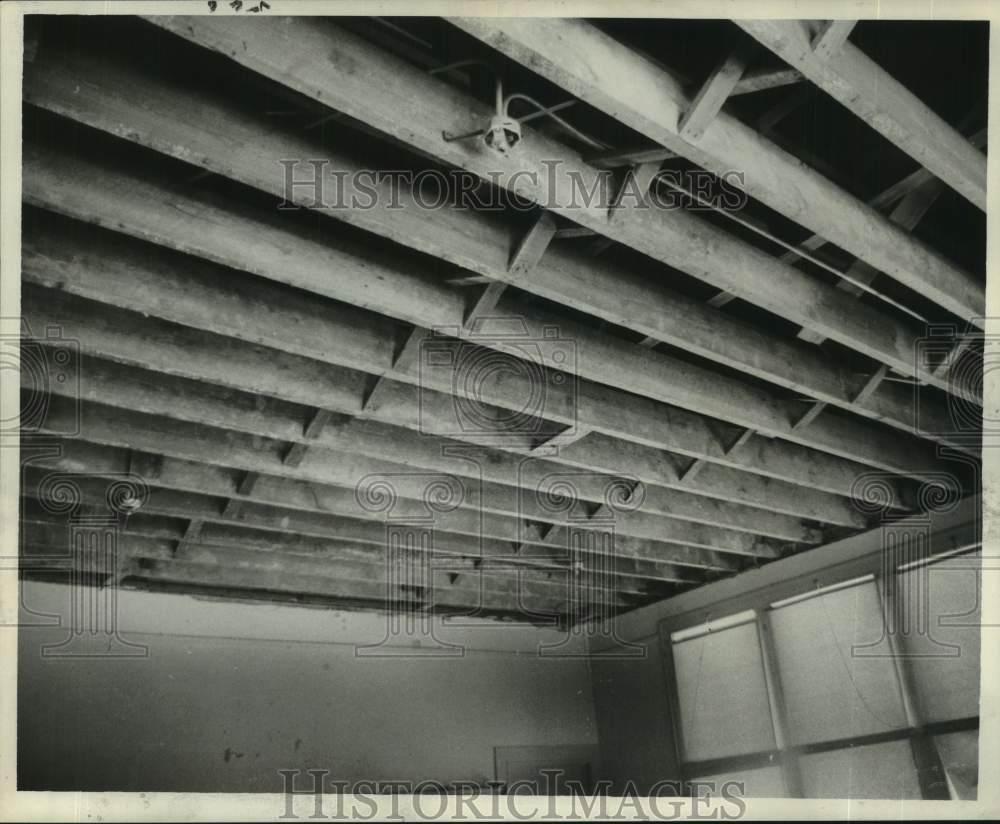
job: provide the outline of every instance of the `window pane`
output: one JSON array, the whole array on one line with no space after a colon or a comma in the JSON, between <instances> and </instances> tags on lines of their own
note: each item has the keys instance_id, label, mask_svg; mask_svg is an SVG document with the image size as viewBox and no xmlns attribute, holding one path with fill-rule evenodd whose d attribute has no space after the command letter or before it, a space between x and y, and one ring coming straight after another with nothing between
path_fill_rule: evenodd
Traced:
<instances>
[{"instance_id":1,"label":"window pane","mask_svg":"<svg viewBox=\"0 0 1000 824\"><path fill-rule=\"evenodd\" d=\"M880 732L907 726L893 660L883 638L883 623L878 594L872 580L849 587L820 595L772 610L771 618L777 661L787 709L790 736L797 743L824 741Z\"/></svg>"},{"instance_id":2,"label":"window pane","mask_svg":"<svg viewBox=\"0 0 1000 824\"><path fill-rule=\"evenodd\" d=\"M901 574L897 599L904 622L900 625L901 647L908 654L918 700L925 722L977 716L979 712L980 654L980 620L979 553L951 558Z\"/></svg>"},{"instance_id":3,"label":"window pane","mask_svg":"<svg viewBox=\"0 0 1000 824\"><path fill-rule=\"evenodd\" d=\"M938 736L934 739L946 773L953 798L960 800L976 800L978 783L978 730L972 730Z\"/></svg>"},{"instance_id":4,"label":"window pane","mask_svg":"<svg viewBox=\"0 0 1000 824\"><path fill-rule=\"evenodd\" d=\"M715 782L715 790L712 796L720 796L722 787L727 782L735 782L744 784L743 797L758 798L781 798L788 797L780 767L765 767L763 768L747 769L735 772L718 774L700 777L693 780ZM700 794L705 794L703 789Z\"/></svg>"},{"instance_id":5,"label":"window pane","mask_svg":"<svg viewBox=\"0 0 1000 824\"><path fill-rule=\"evenodd\" d=\"M768 750L775 746L755 621L675 643L673 649L680 707L680 717L685 757L688 762Z\"/></svg>"},{"instance_id":6,"label":"window pane","mask_svg":"<svg viewBox=\"0 0 1000 824\"><path fill-rule=\"evenodd\" d=\"M917 774L912 758L909 742L904 740L856 747L802 756L799 761L805 797L812 798L895 799L921 799L921 794Z\"/></svg>"}]
</instances>

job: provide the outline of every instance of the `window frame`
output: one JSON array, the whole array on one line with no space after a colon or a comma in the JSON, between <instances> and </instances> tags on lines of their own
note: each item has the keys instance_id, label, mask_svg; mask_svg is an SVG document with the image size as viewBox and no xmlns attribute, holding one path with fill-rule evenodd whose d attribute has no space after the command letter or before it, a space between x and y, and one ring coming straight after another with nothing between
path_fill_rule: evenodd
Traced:
<instances>
[{"instance_id":1,"label":"window frame","mask_svg":"<svg viewBox=\"0 0 1000 824\"><path fill-rule=\"evenodd\" d=\"M805 798L799 758L803 755L893 741L908 741L922 800L952 800L942 759L934 738L948 733L979 730L979 715L927 723L922 719L912 669L906 656L899 654L897 639L892 632L885 635L893 654L895 679L902 698L907 725L900 729L795 745L791 740L770 619L774 604L813 597L828 592L873 581L885 622L897 613L897 580L913 566L899 563L886 571L883 553L875 552L854 562L816 572L808 581L797 578L775 583L724 603L720 609L696 608L661 620L657 628L663 661L675 761L684 784L708 775L779 766L788 798ZM723 624L733 616L748 612L754 615L746 620L756 625L775 747L757 752L698 761L685 759L678 686L673 657L674 634L706 624ZM930 566L958 556L981 551L977 543L934 555L922 562ZM981 590L983 563L976 569ZM811 582L812 589L801 588Z\"/></svg>"}]
</instances>

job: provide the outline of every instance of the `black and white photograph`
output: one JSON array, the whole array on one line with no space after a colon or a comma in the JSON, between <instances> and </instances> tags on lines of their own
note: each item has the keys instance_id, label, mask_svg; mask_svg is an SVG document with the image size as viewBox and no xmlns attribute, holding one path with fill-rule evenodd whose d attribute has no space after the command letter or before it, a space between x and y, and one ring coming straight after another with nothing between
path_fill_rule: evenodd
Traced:
<instances>
[{"instance_id":1,"label":"black and white photograph","mask_svg":"<svg viewBox=\"0 0 1000 824\"><path fill-rule=\"evenodd\" d=\"M0 725L0 821L984 819L1000 816L1000 569L995 484L1000 475L1000 294L989 270L988 127L1000 7L983 2L472 2L293 2L289 0L177 0L173 2L10 2L0 8L3 187L0 298Z\"/></svg>"}]
</instances>

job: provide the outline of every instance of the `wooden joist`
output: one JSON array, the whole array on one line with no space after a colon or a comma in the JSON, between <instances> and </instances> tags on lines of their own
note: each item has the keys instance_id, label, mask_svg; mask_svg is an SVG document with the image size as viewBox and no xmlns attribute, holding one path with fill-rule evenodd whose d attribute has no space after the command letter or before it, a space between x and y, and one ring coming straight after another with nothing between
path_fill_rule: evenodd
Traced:
<instances>
[{"instance_id":1,"label":"wooden joist","mask_svg":"<svg viewBox=\"0 0 1000 824\"><path fill-rule=\"evenodd\" d=\"M898 215L901 220L895 220L891 214L890 219L911 231L932 204L942 184L925 169L921 168L893 184L868 201L869 206L880 211L887 210L898 202L914 197ZM804 251L813 252L827 243L826 237L814 234L798 245ZM707 302L719 308L732 300L734 295L727 292L721 292ZM972 145L982 149L986 144L986 129L980 129L970 139ZM794 263L802 257L789 250L780 257L784 262ZM821 341L820 337L801 329L797 336L804 340ZM856 292L856 287L843 280L837 287ZM866 264L857 261L855 266L870 269ZM918 191L924 194L915 195Z\"/></svg>"},{"instance_id":2,"label":"wooden joist","mask_svg":"<svg viewBox=\"0 0 1000 824\"><path fill-rule=\"evenodd\" d=\"M492 514L492 538L517 540L516 522L523 518L555 524L558 529L589 528L589 521L576 522L571 515L548 506L542 496L520 494L515 488L488 483L476 484L455 475L431 474L430 479L397 463L366 458L350 452L314 447L300 467L288 467L281 459L283 445L265 439L86 402L79 407L80 426L88 441L123 448L132 446L165 456L343 488L348 498L365 496L368 484L386 484L396 496L422 505L430 482L446 483L454 499L454 509L433 515L436 527L449 531L474 532L481 520ZM742 554L774 557L780 543L754 535L647 513L618 511L614 522L616 534L664 544L677 544ZM71 421L75 413L72 403L55 398L42 431L48 434L61 431L55 426ZM359 514L385 517L381 510L371 513L355 499L352 504ZM810 541L818 544L818 534Z\"/></svg>"},{"instance_id":3,"label":"wooden joist","mask_svg":"<svg viewBox=\"0 0 1000 824\"><path fill-rule=\"evenodd\" d=\"M729 366L902 428L913 430L912 395L892 388L881 391L864 407L850 407L847 390L851 377L803 345L797 347L712 311L707 307L624 270L560 249L551 249L521 288L691 351ZM25 85L30 100L116 134L123 119L131 124L127 137L186 159L197 158L249 185L280 195L284 184L283 172L267 159L272 157L311 157L320 149L292 138L280 138L274 130L262 136L243 115L227 111L225 103L203 96L202 90L173 89L138 75L96 73L80 62L71 74L47 65L45 74L30 74ZM384 211L379 200L372 209L336 209L323 213L500 280L506 279L511 230L469 210L438 210L431 212L412 203L412 195L401 190L402 208ZM183 119L162 115L188 103L193 96L206 114L203 123L219 124L218 135L185 125ZM449 297L422 321L429 325L458 325L448 313ZM927 409L921 420L935 419L941 424L926 428L933 432L948 433L946 410ZM330 163L347 172L365 169L365 162L337 155ZM65 95L66 77L86 76L80 95ZM238 137L249 150L235 158L224 147ZM140 99L157 103L144 110L141 122L134 114ZM581 273L586 277L587 288L578 288ZM98 173L93 179L98 188L105 175ZM95 204L80 204L89 216ZM204 254L218 256L219 252L205 249Z\"/></svg>"},{"instance_id":4,"label":"wooden joist","mask_svg":"<svg viewBox=\"0 0 1000 824\"><path fill-rule=\"evenodd\" d=\"M192 326L234 336L327 363L344 364L345 353L355 353L349 364L377 373L385 367L389 344L372 337L377 324L352 315L344 327L338 324L333 306L318 307L313 300L293 300L261 282L236 293L218 282L198 280L190 268L184 275L159 267L154 277L145 278L146 258L118 247L123 255L107 257L92 246L87 259L57 251L65 245L53 236L44 244L45 258L35 256L33 241L25 245L25 277L36 282L49 282L93 299L119 303ZM779 441L765 441L749 453L752 459L726 455L715 447L710 426L694 416L669 407L648 406L632 398L626 407L603 392L582 385L571 415L565 415L565 423L576 423L652 446L803 484L848 495L860 467L808 450L797 450ZM328 406L341 397L337 411L358 414L360 402L350 387L360 380L324 375L322 381L288 385L293 372L290 364L280 371L269 367L274 356L263 358L249 347L236 366L228 366L236 356L233 342L215 346L214 364L209 356L198 358L196 377L232 385L258 387L258 391L313 406ZM79 340L104 339L96 351L133 363L144 333L129 335L94 328L93 310L81 313L71 305L57 306L49 294L39 307L42 318L58 310L61 324L76 331ZM400 403L378 406L381 421L401 423L388 412L394 405L411 427L420 429L441 408L441 426L458 438L477 440L454 423L454 403L425 390L421 395L398 385ZM170 354L166 342L179 334L173 329L143 349L145 365L161 364L161 371L174 371L193 358ZM562 450L559 461L576 452L588 455L592 437ZM768 509L780 504L780 495L773 493L754 500L754 504ZM654 482L671 485L660 455ZM393 372L393 376L415 385L418 371ZM481 400L505 402L500 393L484 390ZM307 363L297 370L303 375L317 372L318 364ZM71 264L55 271L52 262L60 257ZM362 344L366 336L371 343L366 356ZM26 309L37 304L26 293ZM161 292L170 299L164 303L155 297ZM611 473L621 464L613 460ZM320 395L320 386L331 387ZM366 334L358 334L359 322Z\"/></svg>"},{"instance_id":5,"label":"wooden joist","mask_svg":"<svg viewBox=\"0 0 1000 824\"><path fill-rule=\"evenodd\" d=\"M735 96L797 84L803 81L801 73L794 69L788 68L749 71L744 74L731 92L731 96Z\"/></svg>"},{"instance_id":6,"label":"wooden joist","mask_svg":"<svg viewBox=\"0 0 1000 824\"><path fill-rule=\"evenodd\" d=\"M529 276L537 266L549 245L556 231L556 225L552 216L547 211L541 211L530 227L518 241L512 253L508 268L515 283Z\"/></svg>"},{"instance_id":7,"label":"wooden joist","mask_svg":"<svg viewBox=\"0 0 1000 824\"><path fill-rule=\"evenodd\" d=\"M38 294L28 285L23 292L23 312L32 319L56 316L66 333L78 341L83 352L127 364L246 391L254 391L306 406L322 406L350 415L359 415L366 383L361 374L306 357L297 356L182 327L127 312L102 308L98 304L80 305L53 292ZM585 440L559 449L558 463L598 473L620 473L623 462L644 484L685 489L695 494L825 522L851 525L858 516L847 501L823 491L829 486L845 490L857 473L838 475L830 465L817 475L812 460L791 461L768 442L736 467L713 466L694 483L681 485L670 453L639 444L629 443L595 432ZM420 391L409 385L390 380L378 404L363 411L367 419L418 433L427 420L433 428L446 431L442 424L454 420L454 405L450 398ZM674 411L665 420L670 445L675 451L696 456L705 454L711 430ZM513 438L494 444L499 449L520 454L536 444L527 436L523 441ZM478 443L455 426L448 436L461 442ZM766 478L732 470L736 468L763 470L773 477ZM796 477L802 485L795 485L773 478L774 473ZM393 449L402 449L394 440Z\"/></svg>"},{"instance_id":8,"label":"wooden joist","mask_svg":"<svg viewBox=\"0 0 1000 824\"><path fill-rule=\"evenodd\" d=\"M749 194L841 247L964 319L982 318L985 304L984 288L971 275L892 225L882 216L734 118L720 112L696 143L678 134L677 125L690 100L684 88L652 62L582 20L462 18L453 21L460 28L655 141L719 174L735 169L745 172L742 184ZM891 115L897 99L907 97L907 117L894 122L890 132L907 144L948 144L948 159L962 158L981 190L977 199L985 205L985 157L975 152L949 127L847 42L838 54L822 60L812 51L806 25L795 21L739 21L745 30L778 53L809 79L846 61L865 65L863 87L850 92L873 106L872 113ZM764 292L784 292L794 281L755 283L753 257L744 254L740 288L728 291L821 333L818 320L838 315L843 304L813 282L808 290L802 282L787 294L790 303L766 298ZM839 315L839 342L896 366L864 343L864 334L845 335L848 319ZM719 286L719 280L706 264L687 260L672 264ZM227 39L214 31L190 38L216 47ZM821 316L799 320L795 316L810 306L823 307Z\"/></svg>"},{"instance_id":9,"label":"wooden joist","mask_svg":"<svg viewBox=\"0 0 1000 824\"><path fill-rule=\"evenodd\" d=\"M444 392L456 391L453 375L400 363L390 367L387 352L394 344L393 326L385 314L408 322L422 315L434 327L460 328L465 305L461 294L413 275L413 266L384 254L376 262L342 242L336 246L276 225L270 213L246 210L235 200L224 204L204 195L194 196L44 151L25 148L25 194L30 202L104 224L214 261L380 313L367 315L339 305L318 305L263 282L248 282L237 289L223 289L216 274L209 283L194 275L195 266L183 273L158 264L155 277L143 285L120 260L107 260L113 271L100 274L76 263L56 276L47 261L37 274L54 286L128 307L150 306L149 313L174 319L189 309L202 325L209 318L219 331L273 346L262 329L275 329L279 337L287 337L287 330L277 330L277 307L267 310L267 321L260 329L246 320L255 307L284 306L296 335L295 352L379 375L391 369L392 377ZM664 403L699 412L849 460L905 474L933 472L938 461L929 445L871 423L832 416L801 435L789 426L780 404L768 391L662 353L649 351L601 333L591 326L503 297L497 314L520 318L530 338L541 341L552 327L573 345L578 380L571 386L548 386L543 417L562 424L578 424L637 441L644 430L661 429ZM527 384L521 391L478 385L476 400L519 412L536 389ZM335 323L352 334L343 347L318 346L325 337L304 338L305 323L318 327ZM152 299L153 292L180 278L191 294L176 293L166 304ZM507 352L506 340L476 336L473 341ZM618 389L635 394L624 409ZM121 281L121 290L110 289L110 278ZM134 264L144 268L143 255L133 255ZM509 383L529 381L529 377L514 375ZM297 252L291 260L285 251L291 243ZM649 214L648 210L629 209L628 214ZM41 260L51 259L53 251L46 249ZM625 423L629 417L646 423ZM912 352L905 361L913 367Z\"/></svg>"},{"instance_id":10,"label":"wooden joist","mask_svg":"<svg viewBox=\"0 0 1000 824\"><path fill-rule=\"evenodd\" d=\"M911 233L944 190L944 186L936 177L918 187L903 197L889 215L889 219L906 231ZM879 275L878 271L863 261L857 260L847 269L842 280L837 284L838 288L860 298L865 292L864 286L870 285ZM798 337L816 344L822 343L823 338L810 331L804 329L799 331Z\"/></svg>"},{"instance_id":11,"label":"wooden joist","mask_svg":"<svg viewBox=\"0 0 1000 824\"><path fill-rule=\"evenodd\" d=\"M861 118L873 128L982 210L986 210L986 160L984 155L969 145L961 135L863 52L849 42L843 42L835 53L822 54L813 49L814 23L800 20L738 20L736 24ZM967 311L956 311L953 303L941 303L964 319L982 315L981 301L977 300ZM932 293L925 293L939 300L939 291L947 286L942 281ZM868 260L878 268L883 268L874 260Z\"/></svg>"},{"instance_id":12,"label":"wooden joist","mask_svg":"<svg viewBox=\"0 0 1000 824\"><path fill-rule=\"evenodd\" d=\"M276 411L254 413L233 407L229 394L212 390L212 386L161 376L154 386L151 376L90 358L81 375L81 398L148 414L161 414L176 419L281 441L296 433L294 416ZM564 465L542 458L524 461L496 450L481 449L477 463L453 458L448 454L461 446L459 442L428 436L417 438L405 431L358 419L344 422L312 442L317 447L358 453L372 459L428 470L525 490L528 497L545 488L546 479L564 477L571 480ZM644 484L641 512L799 542L814 541L816 534L794 518L739 505L709 500L679 491ZM620 480L610 475L574 473L571 479L576 494L584 501L603 502L609 491L615 489Z\"/></svg>"},{"instance_id":13,"label":"wooden joist","mask_svg":"<svg viewBox=\"0 0 1000 824\"><path fill-rule=\"evenodd\" d=\"M364 517L351 493L335 487L264 476L244 503L238 518L220 514L215 502L219 494L232 494L236 472L227 468L168 457L164 459L165 474L156 484L156 499L149 505L166 514L196 515L208 522L237 523L245 527L273 531L290 531L300 535L319 538L340 538L367 544L386 545L385 521ZM616 573L636 577L656 577L661 565L732 571L738 568L737 556L696 547L672 545L657 546L646 540L620 538L616 543ZM123 449L75 440L65 442L64 455L38 457L27 475L36 483L43 468L71 469L82 489L93 489L98 500L107 484L104 478L115 478L123 459ZM466 519L451 519L456 531L435 530L434 549L457 555L483 555L510 558L512 542L535 544L534 536L502 527L499 538L484 533L484 528ZM410 515L416 523L422 521L420 505L401 499L396 508L403 524ZM492 532L497 522L488 517L485 532ZM86 475L78 470L85 465Z\"/></svg>"},{"instance_id":14,"label":"wooden joist","mask_svg":"<svg viewBox=\"0 0 1000 824\"><path fill-rule=\"evenodd\" d=\"M583 158L570 145L606 143L527 130L515 153L494 154L479 141L441 138L480 125L490 106L342 27L299 18L269 29L208 19L151 18L156 25L241 64L204 87L190 76L167 76L130 51L105 58L88 49L51 49L27 67L25 90L33 139L24 146L23 312L34 324L58 323L84 354L79 386L52 386L42 434L60 438L60 450L28 470L21 480L39 480L46 467L72 472L86 490L84 507L102 507L103 487L125 467L152 485L143 510L122 522L123 565L114 582L354 604L369 608L564 616L571 624L601 606L627 607L818 544L829 532L863 525L856 480L873 469L889 474L894 508L906 509L904 478L922 480L948 470L940 443L976 452L950 424L948 371L972 336L958 337L949 356L915 361L916 327L854 297L882 271L964 318L984 298L977 280L907 235L943 189L940 180L915 175L888 220L804 165L722 112L727 97L803 80L796 67L744 75L753 41L748 38L699 87L581 23L457 20L457 26L662 147ZM752 195L805 226L835 224L833 242L850 252L869 244L838 288L794 266L798 251L776 258L688 210L647 208L650 185L668 156L718 171L739 156ZM339 141L331 150L315 131L276 124L227 87L248 71L319 123L334 118L406 154L505 188L536 210L528 230L514 210L429 208L405 181L376 182L374 202L358 207L383 157L374 141ZM803 342L705 306L685 277L663 284L654 274L671 266L801 326ZM337 168L339 206L310 200L307 181L288 190L288 158L314 156ZM60 525L22 488L27 555L64 540ZM851 53L849 21L810 27L813 58L833 65ZM401 516L423 535L401 539L407 568L442 559L448 565L401 581L384 563ZM546 340L542 362L518 342L489 330L518 322L525 340ZM831 363L810 344L827 338L864 356ZM472 354L489 362L488 379L471 380L454 366ZM452 506L428 508L428 478L452 488ZM71 152L54 136L67 117L85 126ZM519 422L488 431L463 424L471 402L486 420ZM666 266L616 264L593 259L615 242L622 246L612 261L636 261L638 253ZM541 379L545 405L524 413ZM559 237L591 237L586 243L550 243Z\"/></svg>"},{"instance_id":15,"label":"wooden joist","mask_svg":"<svg viewBox=\"0 0 1000 824\"><path fill-rule=\"evenodd\" d=\"M384 528L372 530L381 535L381 540L360 541L348 536L318 537L289 530L277 531L215 520L205 522L199 536L193 539L184 538L184 545L174 554L177 559L190 561L197 557L198 548L215 547L246 551L246 560L260 562L262 552L276 557L262 559L274 563L287 558L323 566L345 562L368 568L374 575L385 571L388 560ZM481 556L476 542L468 541L463 552L457 553L451 545L446 551L434 545L427 551L400 548L400 562L428 570L484 571L482 582L486 590L510 592L518 574L537 581L545 588L561 587L564 592L568 583L569 553L554 554L551 560L535 556L499 555L499 546L491 547L494 554ZM637 576L597 575L605 558L592 562L589 556L581 555L575 559L589 574L576 581L582 588L611 595L623 592L639 594L640 580L656 580L671 583L698 583L701 579L699 571L688 568L650 568L651 577L637 580ZM164 493L165 505L152 501L122 526L122 532L157 539L177 540L182 531L178 526L177 503ZM35 524L54 521L52 513L46 510L37 489L30 489L22 498L22 513L26 521ZM98 511L102 504L99 495L104 484L99 478L83 479L80 487L82 501ZM613 560L607 559L607 569L613 569Z\"/></svg>"},{"instance_id":16,"label":"wooden joist","mask_svg":"<svg viewBox=\"0 0 1000 824\"><path fill-rule=\"evenodd\" d=\"M386 577L384 565L360 565L343 562L318 565L276 555L246 553L218 547L192 546L183 558L174 555L172 541L127 533L119 535L119 547L124 560L124 578L134 575L155 580L176 580L191 584L221 583L232 588L255 588L301 593L312 593L366 600L390 609L410 600L423 601L406 595L405 586ZM428 582L427 593L435 604L468 608L511 609L517 595L526 607L560 613L567 599L570 589L546 584L541 587L529 580L518 585L498 584L489 590L475 582L452 584L442 570ZM44 533L35 538L36 528L28 530L24 547L25 557L50 555L59 544ZM81 559L77 568L87 570L91 561Z\"/></svg>"},{"instance_id":17,"label":"wooden joist","mask_svg":"<svg viewBox=\"0 0 1000 824\"><path fill-rule=\"evenodd\" d=\"M731 95L745 71L752 52L745 43L741 43L712 71L682 115L678 124L678 134L686 140L697 141Z\"/></svg>"},{"instance_id":18,"label":"wooden joist","mask_svg":"<svg viewBox=\"0 0 1000 824\"><path fill-rule=\"evenodd\" d=\"M821 59L826 59L841 50L858 21L854 20L825 20L819 26L812 38L810 45L816 56Z\"/></svg>"}]
</instances>

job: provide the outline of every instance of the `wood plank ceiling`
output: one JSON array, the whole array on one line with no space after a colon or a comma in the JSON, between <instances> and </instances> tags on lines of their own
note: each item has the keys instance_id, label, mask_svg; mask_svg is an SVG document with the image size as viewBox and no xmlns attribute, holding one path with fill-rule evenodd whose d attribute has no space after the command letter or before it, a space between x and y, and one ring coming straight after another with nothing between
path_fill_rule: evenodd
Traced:
<instances>
[{"instance_id":1,"label":"wood plank ceiling","mask_svg":"<svg viewBox=\"0 0 1000 824\"><path fill-rule=\"evenodd\" d=\"M43 398L45 413L23 439L22 516L23 575L49 574L45 556L66 541L65 478L72 476L77 516L105 511L110 483L142 480L142 505L123 520L118 566L91 570L97 582L205 595L381 609L397 605L518 620L577 620L642 604L910 513L944 484L955 497L977 491L984 299L985 73L967 53L963 92L938 116L931 86L908 89L870 57L881 24L710 22L694 32L714 66L649 53L645 34L614 21L203 17L35 18L26 31L22 315L40 352L78 346L78 379L39 385L22 369L24 408ZM492 115L497 76L524 123L521 140L506 154L455 136L482 128ZM428 208L429 185L447 173L488 208ZM680 208L641 208L687 179L711 184L676 201ZM573 203L565 193L608 184L611 203ZM645 22L669 43L690 36L692 23ZM721 193L749 196L737 209L706 209ZM837 149L817 154L817 130L837 136ZM939 38L942 62L970 41ZM386 562L398 540L406 574ZM312 171L319 170L325 191L300 184ZM936 241L959 236L960 255ZM561 103L558 116L527 113Z\"/></svg>"}]
</instances>

